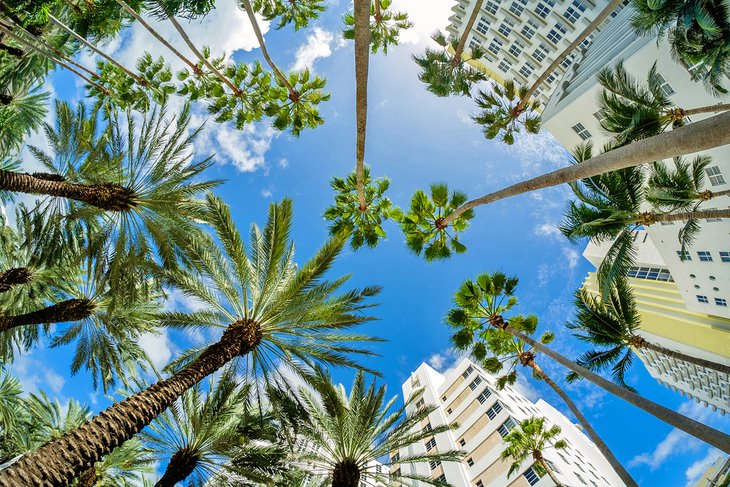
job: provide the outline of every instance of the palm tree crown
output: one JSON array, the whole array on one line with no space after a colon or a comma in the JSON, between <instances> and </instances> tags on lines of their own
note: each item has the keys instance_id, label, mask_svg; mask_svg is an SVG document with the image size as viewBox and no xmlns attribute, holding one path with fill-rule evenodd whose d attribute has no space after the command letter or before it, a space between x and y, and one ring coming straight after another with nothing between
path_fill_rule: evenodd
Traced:
<instances>
[{"instance_id":1,"label":"palm tree crown","mask_svg":"<svg viewBox=\"0 0 730 487\"><path fill-rule=\"evenodd\" d=\"M508 477L518 471L525 460L530 456L534 461L533 467L539 476L543 476L546 472L556 481L554 473L545 459L542 453L551 448L558 450L567 448L567 442L559 437L562 428L555 425L547 427L545 417L531 417L519 423L518 427L510 431L508 435L504 437L504 441L507 445L499 457L504 461L511 459L512 463L508 472Z\"/></svg>"}]
</instances>

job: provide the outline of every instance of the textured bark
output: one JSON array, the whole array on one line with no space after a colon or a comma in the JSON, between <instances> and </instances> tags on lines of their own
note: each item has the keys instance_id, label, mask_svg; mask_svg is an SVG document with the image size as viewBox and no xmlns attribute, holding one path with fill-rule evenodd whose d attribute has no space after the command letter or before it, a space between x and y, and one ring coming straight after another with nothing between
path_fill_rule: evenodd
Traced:
<instances>
[{"instance_id":1,"label":"textured bark","mask_svg":"<svg viewBox=\"0 0 730 487\"><path fill-rule=\"evenodd\" d=\"M623 400L639 408L670 425L675 427L717 448L726 453L730 453L730 435L724 433L669 409L617 385L586 369L528 336L514 329L502 320L500 328L533 347L537 350L584 378L604 389Z\"/></svg>"},{"instance_id":2,"label":"textured bark","mask_svg":"<svg viewBox=\"0 0 730 487\"><path fill-rule=\"evenodd\" d=\"M183 482L195 469L200 457L188 448L184 448L175 452L171 458L162 477L156 482L155 487L174 487L179 482Z\"/></svg>"},{"instance_id":3,"label":"textured bark","mask_svg":"<svg viewBox=\"0 0 730 487\"><path fill-rule=\"evenodd\" d=\"M627 487L637 487L639 486L594 429L590 423L563 389L548 376L538 364L532 360L527 365L533 369L536 375L540 377L565 403L576 418L586 434L596 446L609 463L615 472Z\"/></svg>"},{"instance_id":4,"label":"textured bark","mask_svg":"<svg viewBox=\"0 0 730 487\"><path fill-rule=\"evenodd\" d=\"M15 286L25 284L31 281L33 277L33 274L31 270L23 267L24 268L12 268L0 273L0 293L9 291L11 289Z\"/></svg>"},{"instance_id":5,"label":"textured bark","mask_svg":"<svg viewBox=\"0 0 730 487\"><path fill-rule=\"evenodd\" d=\"M98 479L95 467L91 467L80 474L78 478L77 487L94 487L96 484Z\"/></svg>"},{"instance_id":6,"label":"textured bark","mask_svg":"<svg viewBox=\"0 0 730 487\"><path fill-rule=\"evenodd\" d=\"M367 208L364 187L364 162L367 118L367 94L370 46L370 0L354 0L355 27L355 62L356 96L356 169L357 192L360 210L364 212Z\"/></svg>"},{"instance_id":7,"label":"textured bark","mask_svg":"<svg viewBox=\"0 0 730 487\"><path fill-rule=\"evenodd\" d=\"M51 306L27 313L13 316L0 316L0 332L8 331L18 327L51 323L58 323L79 321L88 317L93 313L95 306L93 302L87 299L76 299L74 298L60 302Z\"/></svg>"},{"instance_id":8,"label":"textured bark","mask_svg":"<svg viewBox=\"0 0 730 487\"><path fill-rule=\"evenodd\" d=\"M134 190L112 183L92 185L85 185L61 181L47 175L37 175L0 170L0 190L41 195L62 197L83 202L107 211L116 211L121 212L130 210L136 206Z\"/></svg>"},{"instance_id":9,"label":"textured bark","mask_svg":"<svg viewBox=\"0 0 730 487\"><path fill-rule=\"evenodd\" d=\"M359 487L359 483L361 475L357 463L353 460L347 459L349 460L344 460L335 465L332 476L332 487Z\"/></svg>"},{"instance_id":10,"label":"textured bark","mask_svg":"<svg viewBox=\"0 0 730 487\"><path fill-rule=\"evenodd\" d=\"M683 361L724 374L728 375L730 379L730 366L695 357L673 350L661 346L644 340L642 344L639 348L646 348L671 358L678 360Z\"/></svg>"},{"instance_id":11,"label":"textured bark","mask_svg":"<svg viewBox=\"0 0 730 487\"><path fill-rule=\"evenodd\" d=\"M691 219L724 218L730 218L730 209L715 209L711 210L702 210L686 212L681 212L665 214L649 213L644 213L636 216L634 220L638 223L649 225L658 222L662 222L685 221Z\"/></svg>"},{"instance_id":12,"label":"textured bark","mask_svg":"<svg viewBox=\"0 0 730 487\"><path fill-rule=\"evenodd\" d=\"M701 107L697 107L692 109L682 109L683 116L692 116L697 114L710 113L716 113L724 111L730 110L730 104L724 103L718 103L718 104Z\"/></svg>"},{"instance_id":13,"label":"textured bark","mask_svg":"<svg viewBox=\"0 0 730 487\"><path fill-rule=\"evenodd\" d=\"M451 65L455 67L461 62L461 57L468 37L481 9L484 0L477 0L473 8L458 44L451 62Z\"/></svg>"},{"instance_id":14,"label":"textured bark","mask_svg":"<svg viewBox=\"0 0 730 487\"><path fill-rule=\"evenodd\" d=\"M190 388L225 365L235 357L245 355L260 344L262 337L261 330L257 323L243 320L229 325L220 340L203 351L199 357L179 372L167 379L158 382L150 387L107 409L83 425L48 443L36 451L28 454L0 473L0 487L65 486L82 471L92 466L104 456L140 431Z\"/></svg>"},{"instance_id":15,"label":"textured bark","mask_svg":"<svg viewBox=\"0 0 730 487\"><path fill-rule=\"evenodd\" d=\"M541 455L540 458L536 460L541 464L549 476L556 486L560 487L564 486L563 485L558 479L555 474Z\"/></svg>"},{"instance_id":16,"label":"textured bark","mask_svg":"<svg viewBox=\"0 0 730 487\"><path fill-rule=\"evenodd\" d=\"M680 155L690 154L730 143L730 112L724 112L718 115L662 133L598 155L580 164L575 164L513 185L467 202L443 219L446 226L464 212L476 207L528 192L595 176L609 172L669 158Z\"/></svg>"}]
</instances>

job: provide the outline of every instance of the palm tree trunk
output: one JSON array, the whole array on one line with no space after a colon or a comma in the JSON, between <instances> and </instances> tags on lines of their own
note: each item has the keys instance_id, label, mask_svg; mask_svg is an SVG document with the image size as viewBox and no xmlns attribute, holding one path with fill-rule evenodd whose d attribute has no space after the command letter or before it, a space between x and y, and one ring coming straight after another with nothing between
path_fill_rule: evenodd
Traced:
<instances>
[{"instance_id":1,"label":"palm tree trunk","mask_svg":"<svg viewBox=\"0 0 730 487\"><path fill-rule=\"evenodd\" d=\"M374 0L375 11L374 14L374 19L377 25L381 24L383 19L382 16L380 1L382 0Z\"/></svg>"},{"instance_id":2,"label":"palm tree trunk","mask_svg":"<svg viewBox=\"0 0 730 487\"><path fill-rule=\"evenodd\" d=\"M98 479L94 465L86 470L78 477L76 487L95 487Z\"/></svg>"},{"instance_id":3,"label":"palm tree trunk","mask_svg":"<svg viewBox=\"0 0 730 487\"><path fill-rule=\"evenodd\" d=\"M354 4L355 26L355 63L356 85L356 173L357 189L360 211L365 211L367 207L364 188L364 162L367 116L367 93L370 45L370 0L355 0ZM377 4L379 0L374 0Z\"/></svg>"},{"instance_id":4,"label":"palm tree trunk","mask_svg":"<svg viewBox=\"0 0 730 487\"><path fill-rule=\"evenodd\" d=\"M25 267L19 268L12 268L0 273L0 293L7 292L15 286L25 284L31 281L33 277L33 274L31 270Z\"/></svg>"},{"instance_id":5,"label":"palm tree trunk","mask_svg":"<svg viewBox=\"0 0 730 487\"><path fill-rule=\"evenodd\" d=\"M676 412L617 385L586 369L528 336L514 329L505 322L500 320L496 320L496 326L533 347L572 371L623 400L639 408L670 425L703 441L717 448L726 453L730 453L730 435L710 427Z\"/></svg>"},{"instance_id":6,"label":"palm tree trunk","mask_svg":"<svg viewBox=\"0 0 730 487\"><path fill-rule=\"evenodd\" d=\"M93 313L95 306L93 302L87 299L79 299L73 298L32 312L11 316L4 316L0 315L0 332L5 332L20 327L32 325L38 325L50 323L58 323L79 321L88 317Z\"/></svg>"},{"instance_id":7,"label":"palm tree trunk","mask_svg":"<svg viewBox=\"0 0 730 487\"><path fill-rule=\"evenodd\" d=\"M198 460L195 456L191 455L191 450L184 448L177 451L172 455L163 475L153 487L174 487L178 483L182 483L196 468Z\"/></svg>"},{"instance_id":8,"label":"palm tree trunk","mask_svg":"<svg viewBox=\"0 0 730 487\"><path fill-rule=\"evenodd\" d=\"M451 63L452 66L457 66L461 62L461 58L467 39L483 5L484 0L477 0L466 24L463 32L453 56Z\"/></svg>"},{"instance_id":9,"label":"palm tree trunk","mask_svg":"<svg viewBox=\"0 0 730 487\"><path fill-rule=\"evenodd\" d=\"M72 183L39 177L31 174L0 170L0 190L40 195L61 197L83 202L106 211L117 211L121 212L128 211L136 206L133 190L114 183L87 185Z\"/></svg>"},{"instance_id":10,"label":"palm tree trunk","mask_svg":"<svg viewBox=\"0 0 730 487\"><path fill-rule=\"evenodd\" d=\"M664 347L651 342L647 341L639 336L635 336L635 340L632 340L630 344L638 349L645 348L668 357L678 360L694 364L694 365L719 372L725 374L730 378L730 366L692 356L673 350Z\"/></svg>"},{"instance_id":11,"label":"palm tree trunk","mask_svg":"<svg viewBox=\"0 0 730 487\"><path fill-rule=\"evenodd\" d=\"M591 177L604 173L681 155L693 153L719 146L730 144L730 112L724 112L718 115L641 140L598 155L587 160L516 184L465 203L443 219L440 224L444 228L462 213L470 209L531 191Z\"/></svg>"},{"instance_id":12,"label":"palm tree trunk","mask_svg":"<svg viewBox=\"0 0 730 487\"><path fill-rule=\"evenodd\" d=\"M543 72L539 78L532 84L525 95L518 104L517 108L518 112L524 110L528 103L530 98L534 93L567 56L573 52L587 37L597 29L604 20L624 2L624 0L612 0L585 29L581 33Z\"/></svg>"},{"instance_id":13,"label":"palm tree trunk","mask_svg":"<svg viewBox=\"0 0 730 487\"><path fill-rule=\"evenodd\" d=\"M684 221L694 219L730 218L730 209L709 209L684 212L670 213L654 213L648 212L639 214L634 216L633 221L645 225L650 225L657 222L665 222Z\"/></svg>"},{"instance_id":14,"label":"palm tree trunk","mask_svg":"<svg viewBox=\"0 0 730 487\"><path fill-rule=\"evenodd\" d=\"M142 86L146 87L148 83L142 78L108 55L89 42L82 36L81 36L51 14L47 15L51 21L78 41L85 46L108 61L109 62L120 69Z\"/></svg>"},{"instance_id":15,"label":"palm tree trunk","mask_svg":"<svg viewBox=\"0 0 730 487\"><path fill-rule=\"evenodd\" d=\"M27 454L14 464L0 472L0 487L31 487L53 485L65 485L87 468L140 431L157 416L170 406L187 390L237 357L246 354L257 347L262 337L260 327L253 321L240 321L229 325L218 342L208 347L198 358L174 375L112 406L81 426L46 444L34 452Z\"/></svg>"},{"instance_id":16,"label":"palm tree trunk","mask_svg":"<svg viewBox=\"0 0 730 487\"><path fill-rule=\"evenodd\" d=\"M695 108L682 110L683 114L685 117L694 115L698 114L709 113L716 113L724 111L730 110L730 104L717 103L718 104Z\"/></svg>"},{"instance_id":17,"label":"palm tree trunk","mask_svg":"<svg viewBox=\"0 0 730 487\"><path fill-rule=\"evenodd\" d=\"M249 0L241 0L241 4L243 5L253 29L258 42L260 46L263 57L274 73L276 77L284 86L289 92L289 96L292 101L298 101L299 95L294 89L286 77L274 63L269 54L253 10Z\"/></svg>"},{"instance_id":18,"label":"palm tree trunk","mask_svg":"<svg viewBox=\"0 0 730 487\"><path fill-rule=\"evenodd\" d=\"M618 476L627 487L638 487L638 485L594 429L590 423L581 412L576 405L563 389L548 376L539 365L532 360L528 365L534 370L535 374L541 378L565 403L583 428L587 435L596 446L609 463Z\"/></svg>"},{"instance_id":19,"label":"palm tree trunk","mask_svg":"<svg viewBox=\"0 0 730 487\"><path fill-rule=\"evenodd\" d=\"M169 50L175 54L180 59L191 68L192 72L196 75L202 74L202 70L194 63L176 49L163 37L148 24L138 13L122 0L114 0L126 11L148 31L152 35Z\"/></svg>"},{"instance_id":20,"label":"palm tree trunk","mask_svg":"<svg viewBox=\"0 0 730 487\"><path fill-rule=\"evenodd\" d=\"M552 469L551 469L543 457L538 460L543 467L547 473L548 475L557 487L562 487L563 484L562 484L556 476Z\"/></svg>"},{"instance_id":21,"label":"palm tree trunk","mask_svg":"<svg viewBox=\"0 0 730 487\"><path fill-rule=\"evenodd\" d=\"M361 474L356 462L352 460L343 460L335 465L332 475L332 487L359 487L359 485Z\"/></svg>"}]
</instances>

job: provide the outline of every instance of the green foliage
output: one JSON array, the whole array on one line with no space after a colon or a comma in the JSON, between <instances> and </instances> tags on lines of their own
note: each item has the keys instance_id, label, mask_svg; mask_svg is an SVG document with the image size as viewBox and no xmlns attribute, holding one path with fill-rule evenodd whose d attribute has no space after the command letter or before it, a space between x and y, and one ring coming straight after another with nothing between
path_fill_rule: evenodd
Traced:
<instances>
[{"instance_id":1,"label":"green foliage","mask_svg":"<svg viewBox=\"0 0 730 487\"><path fill-rule=\"evenodd\" d=\"M460 41L455 38L447 39L444 34L437 32L431 38L442 48L437 50L426 49L421 56L414 55L413 59L420 68L419 79L426 84L428 91L443 97L453 95L471 96L471 88L475 83L487 80L487 76L480 71L467 65L467 61L481 59L484 54L483 50L476 48L469 50L469 57L465 59L462 54L457 57L449 52L449 48L456 53Z\"/></svg>"},{"instance_id":2,"label":"green foliage","mask_svg":"<svg viewBox=\"0 0 730 487\"><path fill-rule=\"evenodd\" d=\"M23 84L14 84L5 87L3 94L9 98L7 103L0 102L0 159L8 158L13 153L19 149L26 137L40 125L45 117L47 112L48 93L41 91L39 87L29 89Z\"/></svg>"},{"instance_id":3,"label":"green foliage","mask_svg":"<svg viewBox=\"0 0 730 487\"><path fill-rule=\"evenodd\" d=\"M447 186L443 184L432 184L430 196L421 190L416 191L411 200L409 212L403 215L400 221L401 229L405 235L407 247L418 256L422 254L427 261L449 258L453 252L462 253L466 251L466 246L459 242L459 234L467 229L471 220L474 216L474 210L468 210L460 215L444 228L439 226L441 220L458 208L468 200L466 194L455 190L450 194Z\"/></svg>"},{"instance_id":4,"label":"green foliage","mask_svg":"<svg viewBox=\"0 0 730 487\"><path fill-rule=\"evenodd\" d=\"M373 55L381 50L387 55L388 47L398 45L399 37L401 31L411 28L413 24L408 20L408 16L406 12L394 12L388 9L392 5L392 0L372 0L370 8L370 15L372 19L370 23L370 42ZM353 12L350 12L345 15L343 20L345 25L343 32L344 39L354 40L355 36L355 20Z\"/></svg>"},{"instance_id":5,"label":"green foliage","mask_svg":"<svg viewBox=\"0 0 730 487\"><path fill-rule=\"evenodd\" d=\"M287 79L294 91L290 91L283 82L275 77L276 86L272 87L271 98L264 110L266 115L273 118L273 126L279 130L290 129L293 135L298 136L304 128L315 128L325 122L316 107L322 102L330 100L330 94L322 91L326 84L325 80L316 75L310 80L310 70L306 69L302 71L289 73Z\"/></svg>"},{"instance_id":6,"label":"green foliage","mask_svg":"<svg viewBox=\"0 0 730 487\"><path fill-rule=\"evenodd\" d=\"M523 462L529 458L536 460L532 467L540 477L545 475L547 466L543 460L543 452L551 448L558 450L567 449L567 441L558 438L562 429L556 425L548 427L546 417L531 417L523 421L504 438L505 448L499 456L502 461L512 460L508 474L508 478L519 471Z\"/></svg>"},{"instance_id":7,"label":"green foliage","mask_svg":"<svg viewBox=\"0 0 730 487\"><path fill-rule=\"evenodd\" d=\"M520 132L524 128L525 132L535 134L539 132L541 119L536 110L539 106L537 99L523 108L520 103L522 99L528 92L528 88L524 86L516 88L513 81L509 80L502 86L493 82L489 91L479 90L478 94L475 99L477 107L482 111L472 119L481 126L486 139L494 139L499 135L504 143L510 145L514 144L514 134Z\"/></svg>"},{"instance_id":8,"label":"green foliage","mask_svg":"<svg viewBox=\"0 0 730 487\"><path fill-rule=\"evenodd\" d=\"M151 2L152 8L151 12L162 19L171 16L177 16L192 19L202 17L208 14L215 6L215 0L158 0Z\"/></svg>"},{"instance_id":9,"label":"green foliage","mask_svg":"<svg viewBox=\"0 0 730 487\"><path fill-rule=\"evenodd\" d=\"M276 28L280 29L293 22L295 31L308 26L311 21L316 20L319 16L326 8L324 0L253 0L252 5L254 11L260 13L265 20L271 21L278 17L279 19Z\"/></svg>"},{"instance_id":10,"label":"green foliage","mask_svg":"<svg viewBox=\"0 0 730 487\"><path fill-rule=\"evenodd\" d=\"M324 213L324 218L331 222L329 229L331 235L338 235L342 234L350 236L351 247L356 250L365 245L371 248L375 248L380 240L386 238L386 233L382 226L383 222L390 218L398 220L402 217L402 212L393 206L389 198L385 197L384 193L388 189L390 181L386 178L371 180L369 167L365 166L364 171L364 188L366 204L366 208L361 210L357 192L357 180L356 171L351 172L345 179L336 177L331 180L330 185L335 192L335 204L327 209Z\"/></svg>"}]
</instances>

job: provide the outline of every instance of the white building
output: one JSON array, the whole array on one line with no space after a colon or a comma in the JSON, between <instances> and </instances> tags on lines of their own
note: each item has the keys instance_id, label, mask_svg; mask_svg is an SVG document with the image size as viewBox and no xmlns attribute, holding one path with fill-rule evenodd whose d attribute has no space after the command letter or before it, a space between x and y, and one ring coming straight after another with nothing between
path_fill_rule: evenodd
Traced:
<instances>
[{"instance_id":1,"label":"white building","mask_svg":"<svg viewBox=\"0 0 730 487\"><path fill-rule=\"evenodd\" d=\"M644 230L635 232L636 266L629 273L628 282L633 292L641 320L640 335L649 341L678 352L730 366L730 320L687 309L671 269L653 243L650 233ZM723 414L730 411L730 376L647 350L635 350L651 375L661 383ZM601 244L590 243L582 254L597 268L606 254L611 242L605 242ZM594 294L599 293L595 273L590 273L583 286Z\"/></svg>"},{"instance_id":2,"label":"white building","mask_svg":"<svg viewBox=\"0 0 730 487\"><path fill-rule=\"evenodd\" d=\"M505 446L502 438L521 421L533 416L541 416L562 428L561 437L569 443L568 449L558 452L550 448L544 454L563 484L573 487L614 487L624 485L598 450L580 429L554 408L541 399L534 403L510 386L499 392L495 386L495 379L469 360L465 359L444 375L424 363L416 369L402 387L406 401L418 388L425 388L423 397L413 407L419 406L421 401L439 406L419 427L426 428L458 423L458 428L437 435L398 453L402 456L421 453L435 449L442 451L460 450L466 453L463 462L451 462L395 466L425 476L445 480L455 487L523 487L532 485L546 487L554 485L548 476L538 477L529 462L525 462L519 472L507 478L510 462L502 462L499 457ZM425 485L414 481L414 487Z\"/></svg>"},{"instance_id":3,"label":"white building","mask_svg":"<svg viewBox=\"0 0 730 487\"><path fill-rule=\"evenodd\" d=\"M692 81L686 69L673 60L666 42L657 45L656 38L636 36L628 22L632 12L630 7L625 9L599 33L582 58L576 62L563 79L542 114L543 127L549 131L569 150L582 142L591 142L596 149L600 149L611 138L601 130L598 103L601 88L596 79L597 72L604 67L623 60L627 72L645 82L648 71L654 62L665 81L663 88L678 108L692 108L716 104L722 101L707 92L702 84ZM681 224L656 224L648 227L648 237L671 274L689 310L730 319L730 221L726 220L701 221L701 231L690 250L688 259L681 261L678 237ZM706 190L721 191L730 188L730 146L723 146L703 153L712 157L712 162L706 171ZM708 200L700 208L730 208L730 196ZM712 115L696 116L698 120ZM672 161L664 161L672 167Z\"/></svg>"},{"instance_id":4,"label":"white building","mask_svg":"<svg viewBox=\"0 0 730 487\"><path fill-rule=\"evenodd\" d=\"M538 1L518 0L486 0L467 40L467 48L480 47L486 52L484 58L472 64L498 83L503 84L505 80L513 79L519 84L529 86L584 29L609 2L605 0L542 0ZM476 0L457 0L447 31L452 35L460 39ZM544 107L557 83L579 53L578 51L564 61L534 95ZM580 46L585 48L590 42L590 37Z\"/></svg>"}]
</instances>

